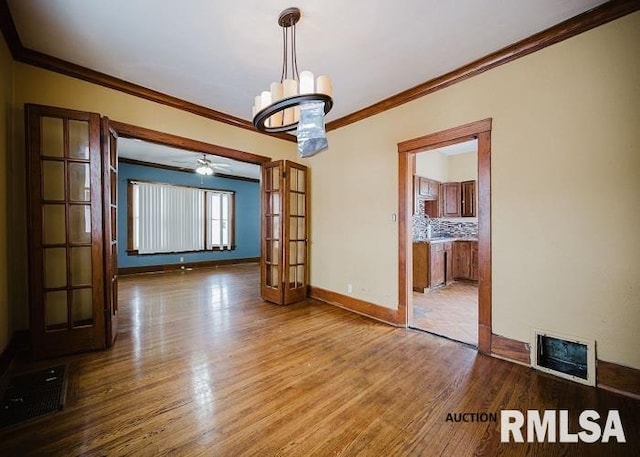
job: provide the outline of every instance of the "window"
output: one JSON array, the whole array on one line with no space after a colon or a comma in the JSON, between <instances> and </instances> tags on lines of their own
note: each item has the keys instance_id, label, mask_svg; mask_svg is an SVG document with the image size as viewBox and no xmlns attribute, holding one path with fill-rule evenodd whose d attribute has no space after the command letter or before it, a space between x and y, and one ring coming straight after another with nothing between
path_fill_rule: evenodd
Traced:
<instances>
[{"instance_id":1,"label":"window","mask_svg":"<svg viewBox=\"0 0 640 457\"><path fill-rule=\"evenodd\" d=\"M129 250L142 254L214 250L234 249L234 192L211 190L159 183L129 181Z\"/></svg>"},{"instance_id":2,"label":"window","mask_svg":"<svg viewBox=\"0 0 640 457\"><path fill-rule=\"evenodd\" d=\"M207 219L207 249L231 249L232 245L233 221L233 194L225 192L206 191L208 221Z\"/></svg>"}]
</instances>

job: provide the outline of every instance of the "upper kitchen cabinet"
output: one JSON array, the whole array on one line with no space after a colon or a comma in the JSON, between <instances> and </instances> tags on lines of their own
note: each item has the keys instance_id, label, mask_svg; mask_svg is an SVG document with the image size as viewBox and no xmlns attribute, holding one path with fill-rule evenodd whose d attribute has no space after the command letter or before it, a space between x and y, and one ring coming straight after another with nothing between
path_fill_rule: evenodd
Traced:
<instances>
[{"instance_id":1,"label":"upper kitchen cabinet","mask_svg":"<svg viewBox=\"0 0 640 457\"><path fill-rule=\"evenodd\" d=\"M442 184L442 217L476 217L476 180L460 182L447 182Z\"/></svg>"},{"instance_id":2,"label":"upper kitchen cabinet","mask_svg":"<svg viewBox=\"0 0 640 457\"><path fill-rule=\"evenodd\" d=\"M439 217L438 204L440 182L416 175L414 175L414 214L425 214L430 217Z\"/></svg>"},{"instance_id":3,"label":"upper kitchen cabinet","mask_svg":"<svg viewBox=\"0 0 640 457\"><path fill-rule=\"evenodd\" d=\"M460 217L461 213L461 184L458 182L448 182L442 184L442 217Z\"/></svg>"},{"instance_id":4,"label":"upper kitchen cabinet","mask_svg":"<svg viewBox=\"0 0 640 457\"><path fill-rule=\"evenodd\" d=\"M476 139L416 153L413 164L414 184L416 207L430 216L437 218L477 217L476 191L476 181L478 177L478 164L477 143ZM430 203L436 200L438 203Z\"/></svg>"},{"instance_id":5,"label":"upper kitchen cabinet","mask_svg":"<svg viewBox=\"0 0 640 457\"><path fill-rule=\"evenodd\" d=\"M465 181L461 183L461 217L476 217L476 183L475 179L470 181Z\"/></svg>"},{"instance_id":6,"label":"upper kitchen cabinet","mask_svg":"<svg viewBox=\"0 0 640 457\"><path fill-rule=\"evenodd\" d=\"M419 176L416 175L415 178L416 188L420 197L427 199L437 199L439 192L439 182L434 180Z\"/></svg>"}]
</instances>

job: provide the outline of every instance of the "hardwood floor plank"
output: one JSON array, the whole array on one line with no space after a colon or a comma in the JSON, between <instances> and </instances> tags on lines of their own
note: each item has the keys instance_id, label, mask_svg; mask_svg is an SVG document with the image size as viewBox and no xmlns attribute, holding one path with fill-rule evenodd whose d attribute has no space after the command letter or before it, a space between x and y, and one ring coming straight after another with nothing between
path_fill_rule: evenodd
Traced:
<instances>
[{"instance_id":1,"label":"hardwood floor plank","mask_svg":"<svg viewBox=\"0 0 640 457\"><path fill-rule=\"evenodd\" d=\"M24 369L61 362L69 364L69 390L65 410L24 424L0 430L0 456L134 455L227 456L425 456L640 455L640 402L537 372L528 368L482 355L465 346L418 331L396 328L312 299L286 307L265 303L258 296L259 271L256 265L237 265L182 272L140 275L123 278L120 285L120 333L113 349L48 361L17 360L15 368ZM500 443L500 422L450 422L446 415L458 413L497 413L502 409L568 409L574 429L581 410L594 409L604 416L610 409L619 409L627 439L626 444L546 443Z\"/></svg>"}]
</instances>

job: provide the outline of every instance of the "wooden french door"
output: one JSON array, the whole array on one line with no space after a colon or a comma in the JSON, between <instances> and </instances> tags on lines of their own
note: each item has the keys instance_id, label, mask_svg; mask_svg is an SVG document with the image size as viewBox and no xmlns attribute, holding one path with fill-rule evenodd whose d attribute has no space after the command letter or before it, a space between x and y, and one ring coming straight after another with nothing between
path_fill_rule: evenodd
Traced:
<instances>
[{"instance_id":1,"label":"wooden french door","mask_svg":"<svg viewBox=\"0 0 640 457\"><path fill-rule=\"evenodd\" d=\"M104 256L105 290L105 320L106 342L107 347L113 345L117 336L118 322L118 286L117 263L117 204L118 182L117 141L117 134L114 129L110 127L108 118L103 117L101 123L101 130L103 165L103 188L104 210L103 214L104 228Z\"/></svg>"},{"instance_id":2,"label":"wooden french door","mask_svg":"<svg viewBox=\"0 0 640 457\"><path fill-rule=\"evenodd\" d=\"M33 352L36 357L47 357L102 348L106 347L105 304L105 268L103 214L103 157L101 149L101 123L99 114L35 105L26 105L28 210L30 332Z\"/></svg>"},{"instance_id":3,"label":"wooden french door","mask_svg":"<svg viewBox=\"0 0 640 457\"><path fill-rule=\"evenodd\" d=\"M262 231L261 292L263 299L277 304L286 305L302 300L307 297L308 273L307 242L308 218L308 198L307 191L308 171L306 167L289 161L275 161L262 165L262 206L263 210Z\"/></svg>"}]
</instances>

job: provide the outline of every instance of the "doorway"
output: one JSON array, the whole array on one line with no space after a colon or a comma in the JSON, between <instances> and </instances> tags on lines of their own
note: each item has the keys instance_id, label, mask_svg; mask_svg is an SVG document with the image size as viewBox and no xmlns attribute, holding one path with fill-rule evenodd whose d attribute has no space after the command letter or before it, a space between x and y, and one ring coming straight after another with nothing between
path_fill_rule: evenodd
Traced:
<instances>
[{"instance_id":1,"label":"doorway","mask_svg":"<svg viewBox=\"0 0 640 457\"><path fill-rule=\"evenodd\" d=\"M477 268L478 264L477 171L477 140L473 139L438 148L416 153L413 157L414 179L412 226L413 275L412 311L408 317L408 325L412 328L425 331L476 347L478 338L478 291Z\"/></svg>"},{"instance_id":2,"label":"doorway","mask_svg":"<svg viewBox=\"0 0 640 457\"><path fill-rule=\"evenodd\" d=\"M413 293L413 241L412 218L414 211L414 190L415 158L416 154L467 141L477 140L477 280L477 294L478 300L477 311L477 347L481 353L491 353L491 270L490 179L491 118L403 142L398 144L399 162L399 291L398 324L406 326L410 324L414 312Z\"/></svg>"}]
</instances>

